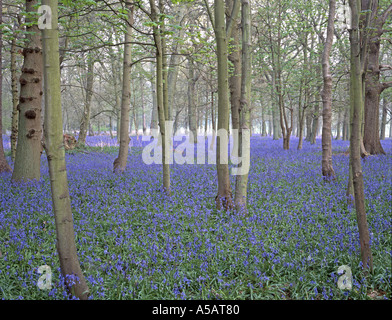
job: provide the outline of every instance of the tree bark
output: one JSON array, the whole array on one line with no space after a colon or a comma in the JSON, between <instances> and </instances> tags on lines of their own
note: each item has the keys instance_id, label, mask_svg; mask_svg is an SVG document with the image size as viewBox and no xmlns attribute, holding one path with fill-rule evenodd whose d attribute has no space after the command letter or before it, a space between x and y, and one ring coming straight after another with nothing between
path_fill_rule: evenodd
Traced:
<instances>
[{"instance_id":1,"label":"tree bark","mask_svg":"<svg viewBox=\"0 0 392 320\"><path fill-rule=\"evenodd\" d=\"M384 140L386 135L385 134L387 113L387 100L385 96L385 94L383 98L382 111L382 116L380 132L380 140ZM391 124L392 126L392 123Z\"/></svg>"},{"instance_id":2,"label":"tree bark","mask_svg":"<svg viewBox=\"0 0 392 320\"><path fill-rule=\"evenodd\" d=\"M196 82L198 77L195 74L194 61L191 55L188 58L189 73L188 76L188 119L189 129L193 136L194 141L192 142L197 143L197 136L196 113Z\"/></svg>"},{"instance_id":3,"label":"tree bark","mask_svg":"<svg viewBox=\"0 0 392 320\"><path fill-rule=\"evenodd\" d=\"M335 178L335 173L333 168L332 157L332 83L332 76L330 70L330 66L329 59L333 41L334 31L334 25L336 2L335 0L330 0L329 5L329 15L328 20L327 35L322 56L322 70L324 83L321 95L323 102L323 112L322 114L323 118L322 133L322 176L328 181Z\"/></svg>"},{"instance_id":4,"label":"tree bark","mask_svg":"<svg viewBox=\"0 0 392 320\"><path fill-rule=\"evenodd\" d=\"M166 122L168 114L165 109L164 92L164 85L163 81L164 77L163 68L163 59L162 30L158 26L159 22L158 15L158 9L155 4L154 0L150 0L151 14L152 21L156 23L153 27L153 32L154 40L156 48L156 88L157 102L158 116L162 145L163 189L166 194L170 196L170 165L169 160L170 154L169 145L167 145L167 141L171 138L165 136L170 134L166 129Z\"/></svg>"},{"instance_id":5,"label":"tree bark","mask_svg":"<svg viewBox=\"0 0 392 320\"><path fill-rule=\"evenodd\" d=\"M36 24L26 25L26 39L27 41L26 46L23 50L24 61L20 78L19 118L18 140L16 151L14 169L12 177L12 181L17 181L40 180L41 151L42 127L41 123L42 95L42 72L43 68L42 59L42 43L41 34ZM37 0L26 1L26 12L33 14L37 14ZM32 22L27 16L26 23Z\"/></svg>"},{"instance_id":6,"label":"tree bark","mask_svg":"<svg viewBox=\"0 0 392 320\"><path fill-rule=\"evenodd\" d=\"M86 142L87 133L89 126L90 122L91 106L92 95L93 91L94 73L94 60L89 55L87 58L87 63L88 67L86 77L86 95L83 114L82 119L80 124L80 128L77 145L80 146L85 146Z\"/></svg>"},{"instance_id":7,"label":"tree bark","mask_svg":"<svg viewBox=\"0 0 392 320\"><path fill-rule=\"evenodd\" d=\"M171 54L169 63L168 78L168 119L173 121L174 109L174 97L178 75L180 58L182 56L178 55L179 43L178 41L174 41L171 50ZM175 30L173 36L182 39L185 33L185 28L183 27L185 22L184 18L188 10L189 6L187 3L179 2L181 3L175 4L176 10L175 17L174 22L173 20L174 25L181 26L181 28Z\"/></svg>"},{"instance_id":8,"label":"tree bark","mask_svg":"<svg viewBox=\"0 0 392 320\"><path fill-rule=\"evenodd\" d=\"M150 130L154 129L157 130L158 128L158 109L157 104L156 85L156 76L152 75L157 73L152 62L151 64L151 70L152 76L151 83L152 103L151 121L150 126Z\"/></svg>"},{"instance_id":9,"label":"tree bark","mask_svg":"<svg viewBox=\"0 0 392 320\"><path fill-rule=\"evenodd\" d=\"M64 278L66 287L70 293L80 299L87 299L89 294L89 289L82 273L77 255L70 198L69 194L67 176L63 139L62 124L61 99L60 77L58 27L58 4L56 0L43 0L43 4L51 7L52 13L52 28L48 29L43 29L42 34L43 35L45 88L45 147L49 168L53 207L55 219L57 242L56 244L59 258L61 271Z\"/></svg>"},{"instance_id":10,"label":"tree bark","mask_svg":"<svg viewBox=\"0 0 392 320\"><path fill-rule=\"evenodd\" d=\"M11 79L12 101L13 106L12 111L12 116L11 135L10 139L11 143L11 156L12 162L15 162L17 141L18 133L18 125L19 109L18 111L19 98L18 94L19 94L18 86L17 65L16 61L17 53L17 47L16 43L17 39L17 34L15 31L13 37L11 44Z\"/></svg>"},{"instance_id":11,"label":"tree bark","mask_svg":"<svg viewBox=\"0 0 392 320\"><path fill-rule=\"evenodd\" d=\"M118 157L114 160L113 169L114 173L122 173L125 171L127 162L130 138L129 135L129 114L131 99L131 74L132 52L132 47L131 43L132 39L132 26L134 22L133 12L135 8L127 1L125 5L128 12L127 15L128 16L127 20L124 47L123 72L122 90L121 109L120 139L120 144Z\"/></svg>"},{"instance_id":12,"label":"tree bark","mask_svg":"<svg viewBox=\"0 0 392 320\"><path fill-rule=\"evenodd\" d=\"M2 32L0 32L0 173L6 172L10 172L11 170L10 166L9 166L5 157L4 151L3 140L2 131L3 133L2 120L2 81L3 77L2 72L2 48L3 44L2 37ZM0 24L2 24L2 12L3 8L2 5L2 0L0 0Z\"/></svg>"},{"instance_id":13,"label":"tree bark","mask_svg":"<svg viewBox=\"0 0 392 320\"><path fill-rule=\"evenodd\" d=\"M228 76L228 45L226 33L225 16L225 4L223 0L214 0L215 8L215 23L214 28L217 47L218 81L218 123L217 127L218 131L223 132L227 135L229 130L229 99ZM225 208L223 209L228 210L233 208L232 194L230 184L228 163L222 160L228 155L228 145L222 141L221 137L218 137L217 141L216 160L218 183L218 192L215 199L217 209Z\"/></svg>"},{"instance_id":14,"label":"tree bark","mask_svg":"<svg viewBox=\"0 0 392 320\"><path fill-rule=\"evenodd\" d=\"M249 0L242 0L242 14L241 18L242 32L242 43L241 90L241 94L239 114L240 125L239 130L239 155L242 159L241 168L242 171L236 177L235 197L234 201L237 210L247 212L247 194L248 176L250 161L250 133L251 123L250 119L251 99L251 18L250 16L251 12Z\"/></svg>"},{"instance_id":15,"label":"tree bark","mask_svg":"<svg viewBox=\"0 0 392 320\"><path fill-rule=\"evenodd\" d=\"M373 0L373 7L370 7L370 4L366 5L372 10L373 17L371 21L372 32L369 35L369 47L366 66L365 79L365 102L364 111L365 109L364 123L363 142L365 150L370 154L386 154L380 142L379 129L379 117L380 95L385 88L380 82L380 49L381 37L384 32L384 25L391 12L392 5L383 14L379 13L379 7L378 0Z\"/></svg>"},{"instance_id":16,"label":"tree bark","mask_svg":"<svg viewBox=\"0 0 392 320\"><path fill-rule=\"evenodd\" d=\"M354 197L359 233L362 263L364 268L372 271L373 267L373 262L370 244L370 239L366 215L365 204L363 176L361 163L360 146L361 137L362 113L363 100L362 95L362 82L363 70L361 58L361 49L363 50L360 40L359 17L361 11L360 2L356 0L350 0L351 16L351 29L349 30L351 47L350 90L351 126L350 147L350 164L352 172Z\"/></svg>"}]
</instances>

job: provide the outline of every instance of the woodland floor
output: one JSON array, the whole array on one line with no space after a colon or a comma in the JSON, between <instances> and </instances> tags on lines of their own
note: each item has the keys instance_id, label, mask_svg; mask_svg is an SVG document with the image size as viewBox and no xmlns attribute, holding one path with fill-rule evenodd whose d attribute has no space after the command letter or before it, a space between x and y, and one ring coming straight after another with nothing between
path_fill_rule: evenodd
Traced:
<instances>
[{"instance_id":1,"label":"woodland floor","mask_svg":"<svg viewBox=\"0 0 392 320\"><path fill-rule=\"evenodd\" d=\"M314 146L305 141L303 151L296 150L298 139L292 138L290 151L282 151L282 142L253 135L251 142L251 167L249 177L249 214L245 217L234 212L228 213L214 209L214 202L217 186L215 165L172 165L172 198L165 197L161 192L161 165L145 165L141 158L142 147L134 138L126 172L121 176L112 174L112 165L118 150L113 139L103 137L88 137L89 148L84 151L70 151L66 156L70 190L79 260L94 299L338 299L391 299L392 140L381 141L388 155L367 157L363 162L366 204L375 271L365 279L360 259L357 222L354 209L347 206L346 193L348 174L348 157L344 154L350 142L333 140L333 165L338 178L332 183L324 183L321 176L321 139ZM42 181L20 185L12 184L10 174L0 174L0 299L68 299L63 289L55 243L56 238L46 158L42 157ZM352 269L353 283L352 290L338 289L338 267L347 265ZM49 265L53 272L51 290L40 290L36 284L41 275L37 272L40 265ZM9 140L5 137L5 146L9 149Z\"/></svg>"}]
</instances>

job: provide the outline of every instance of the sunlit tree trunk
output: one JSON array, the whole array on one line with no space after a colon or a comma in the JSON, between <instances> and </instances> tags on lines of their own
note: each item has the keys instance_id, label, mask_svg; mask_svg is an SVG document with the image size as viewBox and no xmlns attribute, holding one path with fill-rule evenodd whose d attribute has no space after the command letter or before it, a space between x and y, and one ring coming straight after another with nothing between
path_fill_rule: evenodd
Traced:
<instances>
[{"instance_id":1,"label":"sunlit tree trunk","mask_svg":"<svg viewBox=\"0 0 392 320\"><path fill-rule=\"evenodd\" d=\"M26 26L26 45L23 51L24 60L22 68L22 73L20 77L19 122L17 145L15 157L14 169L12 179L14 181L40 180L42 126L41 122L42 84L42 72L43 68L42 61L42 45L41 34L36 24L26 16L26 23L32 22ZM38 1L33 0L31 1L26 1L26 12L32 14L37 13L37 7Z\"/></svg>"},{"instance_id":2,"label":"sunlit tree trunk","mask_svg":"<svg viewBox=\"0 0 392 320\"><path fill-rule=\"evenodd\" d=\"M128 21L127 19L124 47L123 72L122 90L121 109L120 140L120 144L118 157L115 160L113 166L113 171L116 173L123 173L125 170L127 162L130 138L129 135L129 116L131 97L131 79L132 47L131 43L132 39L132 26L134 22L133 13L133 6L127 1L125 5L128 11Z\"/></svg>"},{"instance_id":3,"label":"sunlit tree trunk","mask_svg":"<svg viewBox=\"0 0 392 320\"><path fill-rule=\"evenodd\" d=\"M70 198L69 193L63 140L62 123L60 77L58 28L58 5L57 0L43 0L43 4L51 7L52 15L51 28L43 29L42 33L43 39L45 90L45 149L48 161L54 214L55 220L57 241L56 242L60 264L61 272L65 280L65 284L70 294L75 296L80 299L87 299L89 292L87 284L82 273L77 255Z\"/></svg>"}]
</instances>

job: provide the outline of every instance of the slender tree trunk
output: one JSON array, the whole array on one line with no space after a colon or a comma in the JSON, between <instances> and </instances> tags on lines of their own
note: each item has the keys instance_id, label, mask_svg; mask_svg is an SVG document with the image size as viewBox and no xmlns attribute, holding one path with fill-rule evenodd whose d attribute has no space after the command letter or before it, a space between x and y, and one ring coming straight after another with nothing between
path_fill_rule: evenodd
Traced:
<instances>
[{"instance_id":1,"label":"slender tree trunk","mask_svg":"<svg viewBox=\"0 0 392 320\"><path fill-rule=\"evenodd\" d=\"M18 89L17 66L16 59L17 53L17 49L16 42L17 36L16 31L12 40L11 47L11 79L12 101L13 108L12 111L12 117L11 138L10 136L11 144L11 156L12 162L15 162L18 131L18 121L19 113L18 108L19 100L18 93L19 93Z\"/></svg>"},{"instance_id":2,"label":"slender tree trunk","mask_svg":"<svg viewBox=\"0 0 392 320\"><path fill-rule=\"evenodd\" d=\"M317 135L319 128L319 118L320 106L318 102L316 102L313 115L312 118L312 126L311 131L310 142L311 144L315 144Z\"/></svg>"},{"instance_id":3,"label":"slender tree trunk","mask_svg":"<svg viewBox=\"0 0 392 320\"><path fill-rule=\"evenodd\" d=\"M140 78L140 85L141 97L141 101L142 119L142 123L143 135L146 135L147 130L146 121L145 109L144 100L144 80L141 76Z\"/></svg>"},{"instance_id":4,"label":"slender tree trunk","mask_svg":"<svg viewBox=\"0 0 392 320\"><path fill-rule=\"evenodd\" d=\"M307 35L305 35L304 43L303 48L303 55L304 55L303 59L304 65L303 76L301 80L300 94L299 103L299 113L298 111L299 117L298 121L299 123L299 132L298 137L299 135L299 140L297 148L299 150L301 150L303 146L303 140L305 120L306 109L308 108L309 96L309 90L308 86L305 86L304 90L302 90L303 83L303 79L306 79L307 76L310 72L309 68L310 68L308 60L308 56ZM304 100L302 103L302 91L304 91Z\"/></svg>"},{"instance_id":5,"label":"slender tree trunk","mask_svg":"<svg viewBox=\"0 0 392 320\"><path fill-rule=\"evenodd\" d=\"M215 24L214 28L217 46L218 80L218 121L217 130L228 135L229 127L229 99L228 76L228 45L226 33L225 16L225 4L223 0L214 0L215 8ZM222 207L226 210L230 210L233 206L232 195L229 176L229 169L227 161L222 160L228 155L228 146L220 136L217 140L216 161L218 181L218 193L215 199L216 203L217 209L221 209Z\"/></svg>"},{"instance_id":6,"label":"slender tree trunk","mask_svg":"<svg viewBox=\"0 0 392 320\"><path fill-rule=\"evenodd\" d=\"M3 45L2 36L2 32L0 32L0 173L6 172L10 172L11 170L10 166L9 166L5 157L3 143L3 138L2 134L3 130L2 123L2 81L3 77L2 72L2 49ZM3 8L2 4L2 0L0 0L0 24L2 24L2 18L3 20L2 13Z\"/></svg>"},{"instance_id":7,"label":"slender tree trunk","mask_svg":"<svg viewBox=\"0 0 392 320\"><path fill-rule=\"evenodd\" d=\"M87 132L90 123L91 103L93 90L94 72L94 60L88 56L87 59L87 64L88 66L86 78L87 78L86 83L86 96L85 100L84 109L81 122L77 145L80 146L85 146L86 142Z\"/></svg>"},{"instance_id":8,"label":"slender tree trunk","mask_svg":"<svg viewBox=\"0 0 392 320\"><path fill-rule=\"evenodd\" d=\"M341 112L339 109L338 115L338 119L336 127L336 132L337 130L336 138L334 139L339 140L341 137Z\"/></svg>"},{"instance_id":9,"label":"slender tree trunk","mask_svg":"<svg viewBox=\"0 0 392 320\"><path fill-rule=\"evenodd\" d=\"M56 0L43 0L43 4L50 6L52 11L52 28L42 30L43 39L44 56L45 96L45 146L49 168L53 207L55 219L57 242L57 249L60 262L60 266L62 274L65 280L65 284L69 292L80 299L87 299L89 292L87 284L82 273L77 255L70 198L69 194L67 176L65 157L65 152L63 143L61 101L60 80L58 25L58 8Z\"/></svg>"},{"instance_id":10,"label":"slender tree trunk","mask_svg":"<svg viewBox=\"0 0 392 320\"><path fill-rule=\"evenodd\" d=\"M158 10L155 4L154 0L150 0L151 14L152 20L156 23L153 28L153 32L156 49L156 79L157 101L158 115L160 131L162 143L162 153L163 175L163 189L166 194L170 196L170 165L169 160L170 154L169 145L167 145L167 141L169 141L171 135L167 131L166 122L168 114L165 109L164 92L164 85L163 81L164 77L163 68L163 59L162 30L158 26Z\"/></svg>"},{"instance_id":11,"label":"slender tree trunk","mask_svg":"<svg viewBox=\"0 0 392 320\"><path fill-rule=\"evenodd\" d=\"M362 89L362 81L363 71L361 60L361 50L359 22L359 14L361 11L360 3L356 0L350 0L351 16L351 29L349 29L351 49L350 88L351 127L350 146L350 164L352 172L355 206L359 231L360 244L363 267L372 271L373 267L372 255L370 245L370 239L366 215L365 204L363 176L361 162L360 148L362 113L363 100Z\"/></svg>"},{"instance_id":12,"label":"slender tree trunk","mask_svg":"<svg viewBox=\"0 0 392 320\"><path fill-rule=\"evenodd\" d=\"M247 194L248 176L250 161L250 133L251 123L250 119L251 99L251 23L251 17L250 0L242 0L242 15L241 19L242 31L242 60L241 90L241 94L239 115L240 119L239 138L239 155L242 159L241 168L242 172L236 176L235 203L236 209L240 211L242 210L247 211Z\"/></svg>"},{"instance_id":13,"label":"slender tree trunk","mask_svg":"<svg viewBox=\"0 0 392 320\"><path fill-rule=\"evenodd\" d=\"M228 79L230 95L231 115L232 129L239 129L240 123L239 115L240 109L241 87L241 59L240 36L240 28L238 25L238 19L235 19L232 21L233 25L231 35L228 36L230 49L228 55L228 59L231 63L232 69L229 73L229 79ZM235 1L231 0L227 1L226 12L226 24L228 24L230 19L230 15L233 9L234 2ZM238 148L238 144L235 140L234 142L233 152L237 152Z\"/></svg>"},{"instance_id":14,"label":"slender tree trunk","mask_svg":"<svg viewBox=\"0 0 392 320\"><path fill-rule=\"evenodd\" d=\"M179 42L174 40L171 50L172 53L170 57L168 75L168 120L173 120L174 111L174 97L178 75L179 69L179 65L181 56L179 54L178 56ZM184 18L188 10L189 6L187 3L181 2L175 5L176 12L173 24L182 27L175 30L173 36L182 39L184 36L186 30L187 29L183 27L185 22Z\"/></svg>"},{"instance_id":15,"label":"slender tree trunk","mask_svg":"<svg viewBox=\"0 0 392 320\"><path fill-rule=\"evenodd\" d=\"M19 126L14 168L12 179L14 181L40 180L41 151L42 129L41 121L42 99L42 72L43 68L42 59L42 45L41 34L36 24L26 25L26 31L29 32L26 36L26 46L23 50L24 61L20 81L19 116ZM33 13L37 13L37 7L38 1L33 0L31 1L26 1L26 12ZM26 23L32 22L27 16Z\"/></svg>"},{"instance_id":16,"label":"slender tree trunk","mask_svg":"<svg viewBox=\"0 0 392 320\"><path fill-rule=\"evenodd\" d=\"M322 136L322 174L326 181L335 178L335 173L333 168L332 159L332 83L332 76L330 70L330 66L329 59L333 41L334 31L334 25L336 2L335 0L330 0L329 5L329 12L327 32L327 36L322 56L322 69L324 84L321 94L323 102L323 110L322 117L323 115Z\"/></svg>"},{"instance_id":17,"label":"slender tree trunk","mask_svg":"<svg viewBox=\"0 0 392 320\"><path fill-rule=\"evenodd\" d=\"M385 94L383 98L382 111L382 118L381 123L380 136L380 140L384 140L385 138L386 121L387 115L387 100L385 96Z\"/></svg>"},{"instance_id":18,"label":"slender tree trunk","mask_svg":"<svg viewBox=\"0 0 392 320\"><path fill-rule=\"evenodd\" d=\"M194 142L195 143L197 143L197 136L196 113L196 85L197 77L195 76L194 67L194 63L193 59L190 55L188 59L189 64L188 85L188 117L189 129L193 136Z\"/></svg>"},{"instance_id":19,"label":"slender tree trunk","mask_svg":"<svg viewBox=\"0 0 392 320\"><path fill-rule=\"evenodd\" d=\"M349 140L350 130L349 117L349 110L346 108L344 112L343 129L343 135L342 139L345 140Z\"/></svg>"},{"instance_id":20,"label":"slender tree trunk","mask_svg":"<svg viewBox=\"0 0 392 320\"><path fill-rule=\"evenodd\" d=\"M134 22L133 13L134 7L128 2L125 3L128 13L128 22L126 25L126 29L124 45L123 74L122 88L121 111L120 138L120 144L118 157L115 160L113 166L113 171L116 173L122 173L125 171L127 162L130 138L129 135L129 113L131 98L131 77L132 49L131 40L132 42L132 26Z\"/></svg>"},{"instance_id":21,"label":"slender tree trunk","mask_svg":"<svg viewBox=\"0 0 392 320\"><path fill-rule=\"evenodd\" d=\"M158 111L157 102L156 83L156 78L154 75L151 80L151 84L152 102L152 108L151 119L150 130L154 129L157 130L158 128ZM151 64L151 72L152 74L156 74L156 71L152 62Z\"/></svg>"}]
</instances>

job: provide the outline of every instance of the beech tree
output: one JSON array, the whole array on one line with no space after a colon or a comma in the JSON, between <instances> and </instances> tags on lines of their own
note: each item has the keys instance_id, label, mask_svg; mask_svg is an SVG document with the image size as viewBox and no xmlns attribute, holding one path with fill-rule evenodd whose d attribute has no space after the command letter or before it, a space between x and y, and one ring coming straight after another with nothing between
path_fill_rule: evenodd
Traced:
<instances>
[{"instance_id":1,"label":"beech tree","mask_svg":"<svg viewBox=\"0 0 392 320\"><path fill-rule=\"evenodd\" d=\"M332 103L332 77L330 69L329 59L333 41L334 31L334 24L336 4L336 0L330 0L329 5L329 14L328 19L327 34L322 57L322 68L324 83L321 94L323 102L323 106L322 143L322 175L327 179L334 178L335 174L332 162L332 135L331 131Z\"/></svg>"},{"instance_id":2,"label":"beech tree","mask_svg":"<svg viewBox=\"0 0 392 320\"><path fill-rule=\"evenodd\" d=\"M114 160L114 172L122 173L125 170L127 162L129 145L130 140L129 135L129 113L131 98L131 75L132 51L131 53L132 45L131 46L132 35L133 15L134 8L129 2L125 2L125 7L127 10L128 19L125 24L124 56L123 63L122 97L121 102L121 113L120 136L120 145L118 157Z\"/></svg>"},{"instance_id":3,"label":"beech tree","mask_svg":"<svg viewBox=\"0 0 392 320\"><path fill-rule=\"evenodd\" d=\"M45 93L45 120L44 124L45 132L45 150L49 167L49 171L51 186L52 200L56 227L57 249L60 262L60 267L68 292L80 299L84 300L88 298L89 290L80 267L79 261L77 255L70 198L69 193L65 157L65 151L63 142L61 100L59 53L58 22L58 4L57 0L43 0L42 4L51 8L50 13L47 12L47 25L42 31L43 45L43 56L45 85L44 89Z\"/></svg>"},{"instance_id":4,"label":"beech tree","mask_svg":"<svg viewBox=\"0 0 392 320\"><path fill-rule=\"evenodd\" d=\"M370 19L370 30L367 31L369 40L368 56L366 64L365 81L364 122L363 142L366 150L370 154L386 154L380 142L379 129L379 114L380 96L384 90L392 86L392 81L380 82L380 73L389 68L382 65L380 60L380 55L381 39L386 30L385 25L392 13L392 5L382 7L380 1L376 0L371 1L364 1L368 3L367 7L372 11ZM370 7L370 2L373 5Z\"/></svg>"},{"instance_id":5,"label":"beech tree","mask_svg":"<svg viewBox=\"0 0 392 320\"><path fill-rule=\"evenodd\" d=\"M363 107L363 90L362 79L364 71L363 66L363 56L361 52L367 44L360 41L360 14L364 8L361 5L361 1L355 0L350 0L351 16L351 25L349 30L350 38L350 105L351 113L350 120L351 124L350 147L350 167L352 180L356 214L359 231L359 236L361 252L361 259L364 268L372 271L373 267L373 262L370 245L370 238L366 214L365 203L363 175L361 161L361 131Z\"/></svg>"},{"instance_id":6,"label":"beech tree","mask_svg":"<svg viewBox=\"0 0 392 320\"><path fill-rule=\"evenodd\" d=\"M10 166L9 166L5 157L3 143L3 138L2 134L3 130L2 121L2 84L3 80L2 69L2 47L3 42L2 38L2 34L0 31L0 173L5 172L10 172L11 170ZM3 8L2 1L3 0L0 0L0 24L3 22L2 13Z\"/></svg>"},{"instance_id":7,"label":"beech tree","mask_svg":"<svg viewBox=\"0 0 392 320\"><path fill-rule=\"evenodd\" d=\"M37 0L28 0L26 3L26 11L27 15L26 20L26 43L23 52L24 59L20 81L19 113L17 146L16 150L14 168L12 178L13 181L17 181L40 180L41 170L41 142L42 138L41 109L43 91L42 90L42 74L43 70L42 57L42 41L36 18L33 16L37 14Z\"/></svg>"},{"instance_id":8,"label":"beech tree","mask_svg":"<svg viewBox=\"0 0 392 320\"><path fill-rule=\"evenodd\" d=\"M216 39L216 49L218 72L218 119L217 130L228 135L229 129L229 105L228 68L228 37L231 33L231 28L233 28L234 20L238 14L238 10L232 10L231 14L231 18L227 24L225 22L225 4L223 0L214 0L215 15L213 20L212 15L207 3L205 1L212 22ZM224 157L228 155L228 146L221 137L217 137L216 160L218 183L218 193L215 199L217 209L224 208L226 211L234 207L233 202L229 174L229 169L227 161L224 161Z\"/></svg>"}]
</instances>

